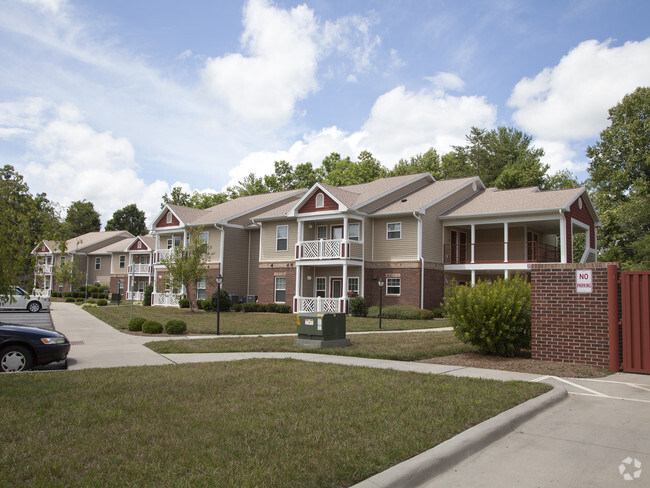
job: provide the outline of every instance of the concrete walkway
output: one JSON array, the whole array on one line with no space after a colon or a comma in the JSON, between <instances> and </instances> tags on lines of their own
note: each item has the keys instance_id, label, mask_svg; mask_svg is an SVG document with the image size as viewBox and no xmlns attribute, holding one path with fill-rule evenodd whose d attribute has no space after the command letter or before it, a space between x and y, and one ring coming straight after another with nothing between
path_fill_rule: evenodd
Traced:
<instances>
[{"instance_id":1,"label":"concrete walkway","mask_svg":"<svg viewBox=\"0 0 650 488\"><path fill-rule=\"evenodd\" d=\"M68 355L68 369L107 368L111 367L153 365L172 364L171 361L159 355L145 346L133 336L122 333L88 313L75 304L69 303L53 302L51 308L51 316L55 329L67 336L71 343L71 349Z\"/></svg>"}]
</instances>

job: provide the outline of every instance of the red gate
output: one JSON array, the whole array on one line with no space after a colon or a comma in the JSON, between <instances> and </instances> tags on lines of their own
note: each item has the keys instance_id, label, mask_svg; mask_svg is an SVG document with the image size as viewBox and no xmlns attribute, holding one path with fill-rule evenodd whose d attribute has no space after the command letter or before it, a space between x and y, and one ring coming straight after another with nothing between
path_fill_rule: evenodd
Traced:
<instances>
[{"instance_id":1,"label":"red gate","mask_svg":"<svg viewBox=\"0 0 650 488\"><path fill-rule=\"evenodd\" d=\"M641 272L621 272L622 333L623 351L623 370L627 372L633 372L650 374L650 270Z\"/></svg>"}]
</instances>

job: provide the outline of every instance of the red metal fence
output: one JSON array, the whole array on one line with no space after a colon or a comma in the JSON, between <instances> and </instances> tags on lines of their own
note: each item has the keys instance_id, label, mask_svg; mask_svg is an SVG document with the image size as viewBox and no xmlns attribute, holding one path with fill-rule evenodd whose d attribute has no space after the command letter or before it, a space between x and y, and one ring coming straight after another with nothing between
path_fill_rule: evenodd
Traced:
<instances>
[{"instance_id":1,"label":"red metal fence","mask_svg":"<svg viewBox=\"0 0 650 488\"><path fill-rule=\"evenodd\" d=\"M623 357L623 370L627 372L650 373L650 270L640 272L621 272L621 281L622 335Z\"/></svg>"}]
</instances>

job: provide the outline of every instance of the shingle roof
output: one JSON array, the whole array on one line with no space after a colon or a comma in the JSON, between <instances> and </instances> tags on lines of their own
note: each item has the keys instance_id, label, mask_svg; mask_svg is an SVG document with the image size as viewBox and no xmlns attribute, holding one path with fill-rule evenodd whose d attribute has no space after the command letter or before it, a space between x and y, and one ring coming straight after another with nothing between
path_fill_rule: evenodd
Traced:
<instances>
[{"instance_id":1,"label":"shingle roof","mask_svg":"<svg viewBox=\"0 0 650 488\"><path fill-rule=\"evenodd\" d=\"M201 217L206 211L206 210L172 204L166 205L171 209L176 216L185 224L191 224L197 219Z\"/></svg>"},{"instance_id":2,"label":"shingle roof","mask_svg":"<svg viewBox=\"0 0 650 488\"><path fill-rule=\"evenodd\" d=\"M133 241L133 237L130 238L125 238L116 242L95 250L88 253L90 255L100 254L119 253L123 253L127 246Z\"/></svg>"},{"instance_id":3,"label":"shingle roof","mask_svg":"<svg viewBox=\"0 0 650 488\"><path fill-rule=\"evenodd\" d=\"M551 211L561 209L566 209L585 191L584 187L563 190L541 191L536 187L529 187L506 190L499 190L495 188L489 188L479 192L471 198L452 209L442 214L440 218L467 217L517 213Z\"/></svg>"},{"instance_id":4,"label":"shingle roof","mask_svg":"<svg viewBox=\"0 0 650 488\"><path fill-rule=\"evenodd\" d=\"M372 214L377 215L421 211L430 205L477 179L476 177L468 177L462 178L446 180L438 180L432 184L418 190L413 193L382 208Z\"/></svg>"}]
</instances>

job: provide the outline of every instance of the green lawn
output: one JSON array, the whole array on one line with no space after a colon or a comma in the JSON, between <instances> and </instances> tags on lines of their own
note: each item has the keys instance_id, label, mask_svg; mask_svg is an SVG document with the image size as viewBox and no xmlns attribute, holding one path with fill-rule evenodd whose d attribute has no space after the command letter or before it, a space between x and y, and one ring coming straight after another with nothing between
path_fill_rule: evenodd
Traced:
<instances>
[{"instance_id":1,"label":"green lawn","mask_svg":"<svg viewBox=\"0 0 650 488\"><path fill-rule=\"evenodd\" d=\"M161 354L176 353L237 352L310 352L381 359L411 361L474 351L475 347L460 342L454 337L453 332L411 332L407 333L350 335L351 346L325 349L311 349L294 347L294 337L256 337L158 341L145 344L151 349Z\"/></svg>"},{"instance_id":2,"label":"green lawn","mask_svg":"<svg viewBox=\"0 0 650 488\"><path fill-rule=\"evenodd\" d=\"M3 440L0 444L0 468L3 486L200 487L327 487L351 485L426 450L476 424L550 388L540 383L499 382L284 360L253 360L223 363L85 370L57 373L0 374L0 423L3 427Z\"/></svg>"},{"instance_id":3,"label":"green lawn","mask_svg":"<svg viewBox=\"0 0 650 488\"><path fill-rule=\"evenodd\" d=\"M244 313L229 312L220 314L220 334L232 335L265 334L282 333L296 333L296 315L290 314L262 313ZM188 333L197 334L216 334L217 313L213 312L206 312L198 310L192 313L188 309L134 306L133 317L141 317L163 323L171 319L180 319L186 321L188 328ZM94 307L85 309L101 320L119 329L126 329L132 312L129 304L124 304L120 306ZM449 319L421 320L406 320L384 319L382 323L382 330L403 330L445 327L449 325ZM372 331L378 330L378 319L357 317L347 317L347 331L351 332Z\"/></svg>"}]
</instances>

